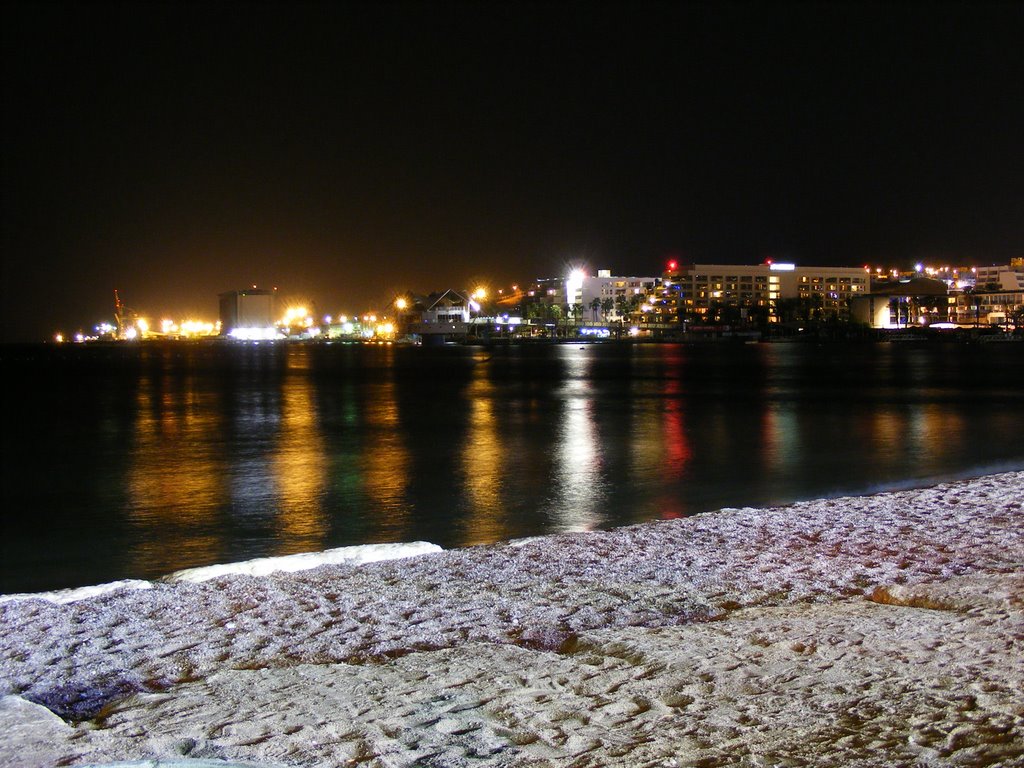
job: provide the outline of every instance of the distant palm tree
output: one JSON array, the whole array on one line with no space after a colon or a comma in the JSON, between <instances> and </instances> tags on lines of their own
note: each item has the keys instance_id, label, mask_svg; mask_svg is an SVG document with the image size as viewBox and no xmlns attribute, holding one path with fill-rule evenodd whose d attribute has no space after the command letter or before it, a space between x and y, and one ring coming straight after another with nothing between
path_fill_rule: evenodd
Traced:
<instances>
[{"instance_id":1,"label":"distant palm tree","mask_svg":"<svg viewBox=\"0 0 1024 768\"><path fill-rule=\"evenodd\" d=\"M596 322L598 318L598 313L601 307L601 301L599 297L595 297L590 301L590 306L592 314L592 320Z\"/></svg>"},{"instance_id":2,"label":"distant palm tree","mask_svg":"<svg viewBox=\"0 0 1024 768\"><path fill-rule=\"evenodd\" d=\"M601 309L604 317L606 320L608 316L613 310L615 305L614 300L610 297L604 299L601 303Z\"/></svg>"}]
</instances>

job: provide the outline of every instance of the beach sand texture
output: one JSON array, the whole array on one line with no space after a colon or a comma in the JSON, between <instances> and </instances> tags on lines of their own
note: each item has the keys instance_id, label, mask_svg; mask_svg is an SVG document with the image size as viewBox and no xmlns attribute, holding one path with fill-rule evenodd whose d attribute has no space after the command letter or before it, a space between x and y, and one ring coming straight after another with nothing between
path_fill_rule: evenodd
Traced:
<instances>
[{"instance_id":1,"label":"beach sand texture","mask_svg":"<svg viewBox=\"0 0 1024 768\"><path fill-rule=\"evenodd\" d=\"M0 766L80 765L149 760L173 766L221 759L265 766L749 766L1024 765L1024 472L1010 472L925 489L805 502L778 508L733 510L612 530L559 535L359 565L333 564L295 573L220 576L204 582L157 583L146 589L124 589L63 604L38 598L0 602Z\"/></svg>"}]
</instances>

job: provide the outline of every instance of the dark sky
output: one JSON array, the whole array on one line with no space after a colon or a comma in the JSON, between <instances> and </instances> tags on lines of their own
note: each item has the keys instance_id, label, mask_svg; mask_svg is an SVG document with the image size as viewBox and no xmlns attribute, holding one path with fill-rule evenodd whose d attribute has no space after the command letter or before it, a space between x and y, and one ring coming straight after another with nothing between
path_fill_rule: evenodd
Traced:
<instances>
[{"instance_id":1,"label":"dark sky","mask_svg":"<svg viewBox=\"0 0 1024 768\"><path fill-rule=\"evenodd\" d=\"M190 311L214 318L217 292L255 284L316 302L319 312L362 311L406 288L423 292L485 281L494 286L562 273L576 261L624 274L658 274L668 254L690 260L756 263L771 255L807 264L911 263L922 258L961 263L1004 263L1024 249L1024 4L506 4L125 4L7 5L3 13L3 340L39 340L112 318L113 288L151 318Z\"/></svg>"}]
</instances>

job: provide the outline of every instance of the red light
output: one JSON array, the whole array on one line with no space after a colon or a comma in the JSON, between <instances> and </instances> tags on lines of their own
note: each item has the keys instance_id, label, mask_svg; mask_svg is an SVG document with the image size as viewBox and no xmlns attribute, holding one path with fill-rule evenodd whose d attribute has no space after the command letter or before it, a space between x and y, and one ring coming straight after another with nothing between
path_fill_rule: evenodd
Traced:
<instances>
[{"instance_id":1,"label":"red light","mask_svg":"<svg viewBox=\"0 0 1024 768\"><path fill-rule=\"evenodd\" d=\"M668 262L668 269L671 271L675 271L677 268L677 262L674 260L672 260Z\"/></svg>"}]
</instances>

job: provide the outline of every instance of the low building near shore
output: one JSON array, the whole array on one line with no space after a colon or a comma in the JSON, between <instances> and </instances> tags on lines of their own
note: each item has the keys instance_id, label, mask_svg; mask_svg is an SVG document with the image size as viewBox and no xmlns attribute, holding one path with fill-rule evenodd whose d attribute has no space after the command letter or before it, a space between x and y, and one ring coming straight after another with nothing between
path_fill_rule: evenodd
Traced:
<instances>
[{"instance_id":1,"label":"low building near shore","mask_svg":"<svg viewBox=\"0 0 1024 768\"><path fill-rule=\"evenodd\" d=\"M876 283L868 294L853 297L850 302L851 319L857 322L865 323L876 329L896 329L954 322L955 298L950 295L948 286L944 281L925 277L917 277L899 281Z\"/></svg>"},{"instance_id":2,"label":"low building near shore","mask_svg":"<svg viewBox=\"0 0 1024 768\"><path fill-rule=\"evenodd\" d=\"M468 334L470 322L475 312L479 312L481 306L468 294L452 289L432 294L416 303L418 311L411 312L408 325L408 332L419 336L425 340L436 342L441 342L455 338L463 338ZM414 319L413 315L418 315L418 319Z\"/></svg>"}]
</instances>

